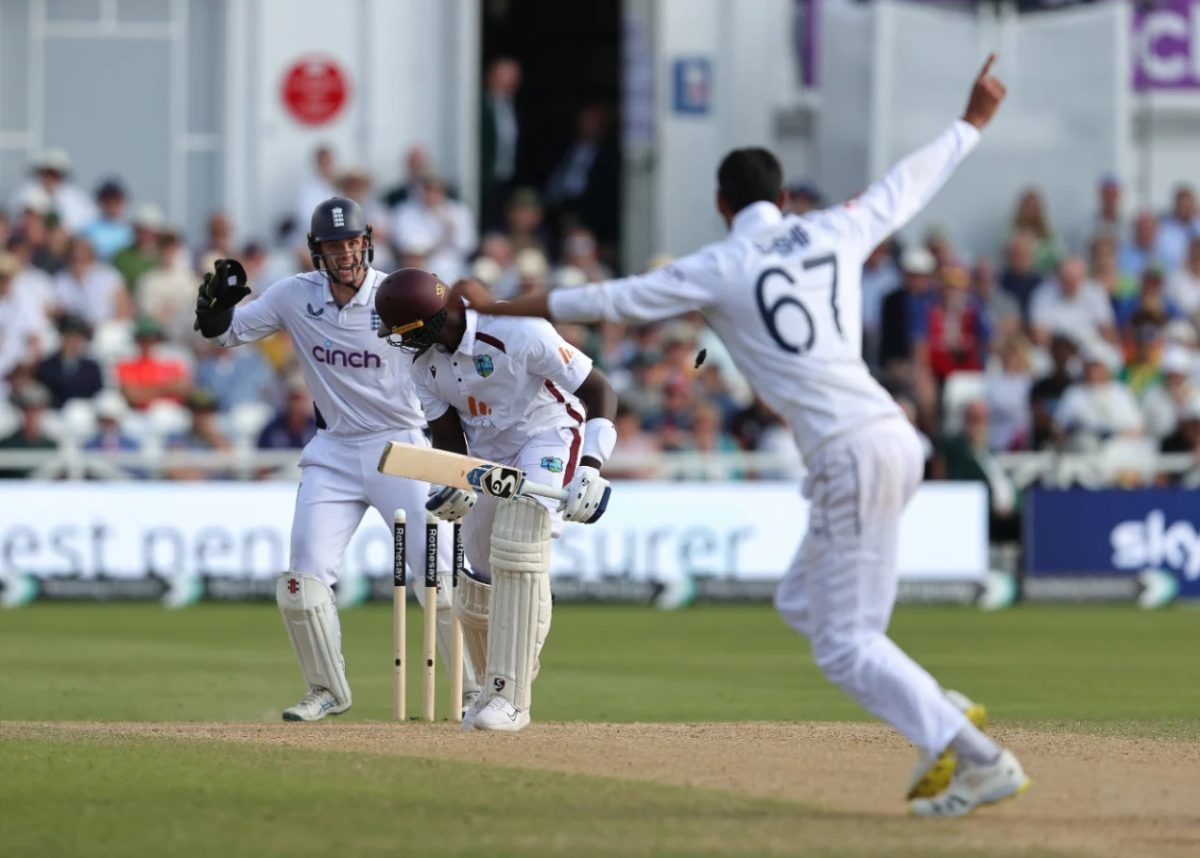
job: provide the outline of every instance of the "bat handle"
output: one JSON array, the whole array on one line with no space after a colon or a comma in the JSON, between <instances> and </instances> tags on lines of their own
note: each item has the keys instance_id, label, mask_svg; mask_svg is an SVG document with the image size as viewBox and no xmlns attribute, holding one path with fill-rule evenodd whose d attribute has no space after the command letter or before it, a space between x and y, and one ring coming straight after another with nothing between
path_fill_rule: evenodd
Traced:
<instances>
[{"instance_id":1,"label":"bat handle","mask_svg":"<svg viewBox=\"0 0 1200 858\"><path fill-rule=\"evenodd\" d=\"M540 496L564 502L568 499L569 493L567 489L562 487L545 485L527 480L523 482L520 490L522 494L528 494Z\"/></svg>"}]
</instances>

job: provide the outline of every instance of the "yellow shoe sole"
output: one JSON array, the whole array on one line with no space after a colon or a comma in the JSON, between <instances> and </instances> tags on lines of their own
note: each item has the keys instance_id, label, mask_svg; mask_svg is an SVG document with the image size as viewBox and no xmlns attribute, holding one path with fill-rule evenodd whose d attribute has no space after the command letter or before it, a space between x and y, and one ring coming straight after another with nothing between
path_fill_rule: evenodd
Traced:
<instances>
[{"instance_id":1,"label":"yellow shoe sole","mask_svg":"<svg viewBox=\"0 0 1200 858\"><path fill-rule=\"evenodd\" d=\"M945 790L953 776L957 765L957 757L953 750L947 748L916 785L911 788L906 796L908 800L919 798L932 798ZM973 703L963 711L967 718L977 729L984 730L988 722L986 707L980 703Z\"/></svg>"}]
</instances>

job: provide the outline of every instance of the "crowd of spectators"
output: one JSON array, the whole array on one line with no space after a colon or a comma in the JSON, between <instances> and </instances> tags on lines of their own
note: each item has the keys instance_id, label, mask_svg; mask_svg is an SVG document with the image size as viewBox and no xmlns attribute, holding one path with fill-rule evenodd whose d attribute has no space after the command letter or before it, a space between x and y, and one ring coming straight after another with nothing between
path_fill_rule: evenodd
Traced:
<instances>
[{"instance_id":1,"label":"crowd of spectators","mask_svg":"<svg viewBox=\"0 0 1200 858\"><path fill-rule=\"evenodd\" d=\"M237 350L218 349L191 331L196 285L215 257L234 256L245 264L255 294L282 276L311 267L303 232L315 203L336 193L359 200L374 226L377 267L421 266L448 280L473 274L503 297L610 278L616 269L615 197L606 202L599 186L617 187L607 114L601 105L580 108L575 137L539 185L521 184L512 159L521 138L510 100L520 85L520 67L503 58L489 67L484 109L484 203L473 211L421 146L404 153L402 179L389 188L324 145L315 151L310 176L298 187L295 210L268 242L214 211L202 236L184 236L153 204L133 199L119 177L105 180L90 195L73 183L67 153L46 151L32 163L30 180L0 212L0 449L54 447L68 436L89 449L132 451L151 445L170 450L288 449L302 446L315 432L310 402L283 334ZM1197 320L1200 316L1200 214L1193 188L1180 184L1169 212L1128 211L1117 180L1106 176L1099 184L1086 247L1070 247L1060 236L1080 233L1079 224L1056 225L1036 187L1020 192L1007 222L997 225L996 250L956 247L939 228L902 247L892 240L874 250L863 271L863 351L871 370L896 398L926 440L929 475L987 482L998 528L1015 519L1021 496L995 457L1014 451L1092 451L1112 481L1133 485L1178 480L1155 469L1158 451L1200 453L1200 390L1197 386ZM772 452L782 464L776 469L736 468L734 477L791 474L799 458L787 429L753 395L699 314L655 326L564 327L564 335L593 356L621 394L618 450L635 458L615 475L648 478L662 473L653 456L662 452ZM798 214L824 204L816 187L795 184L788 203ZM202 478L205 471L183 467L166 474L176 479ZM701 463L684 475L704 476Z\"/></svg>"}]
</instances>

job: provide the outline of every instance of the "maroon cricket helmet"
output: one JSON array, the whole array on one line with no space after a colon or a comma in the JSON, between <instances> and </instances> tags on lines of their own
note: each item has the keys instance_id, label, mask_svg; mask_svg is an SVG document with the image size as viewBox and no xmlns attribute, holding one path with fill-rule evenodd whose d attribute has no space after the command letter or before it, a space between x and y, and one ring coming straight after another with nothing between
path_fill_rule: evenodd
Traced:
<instances>
[{"instance_id":1,"label":"maroon cricket helmet","mask_svg":"<svg viewBox=\"0 0 1200 858\"><path fill-rule=\"evenodd\" d=\"M393 344L421 348L431 345L445 319L450 289L432 273L418 268L402 268L386 276L377 289L375 297L375 308L381 320L378 335ZM400 341L391 340L393 336L399 337Z\"/></svg>"}]
</instances>

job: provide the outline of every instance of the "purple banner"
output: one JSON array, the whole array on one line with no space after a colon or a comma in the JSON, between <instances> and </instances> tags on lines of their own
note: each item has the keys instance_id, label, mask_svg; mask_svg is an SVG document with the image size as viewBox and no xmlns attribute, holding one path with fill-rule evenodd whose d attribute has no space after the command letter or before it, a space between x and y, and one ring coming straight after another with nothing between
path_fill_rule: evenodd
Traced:
<instances>
[{"instance_id":1,"label":"purple banner","mask_svg":"<svg viewBox=\"0 0 1200 858\"><path fill-rule=\"evenodd\" d=\"M1200 89L1200 0L1151 0L1135 5L1132 39L1134 78L1133 82L1135 90L1159 89L1164 90Z\"/></svg>"}]
</instances>

